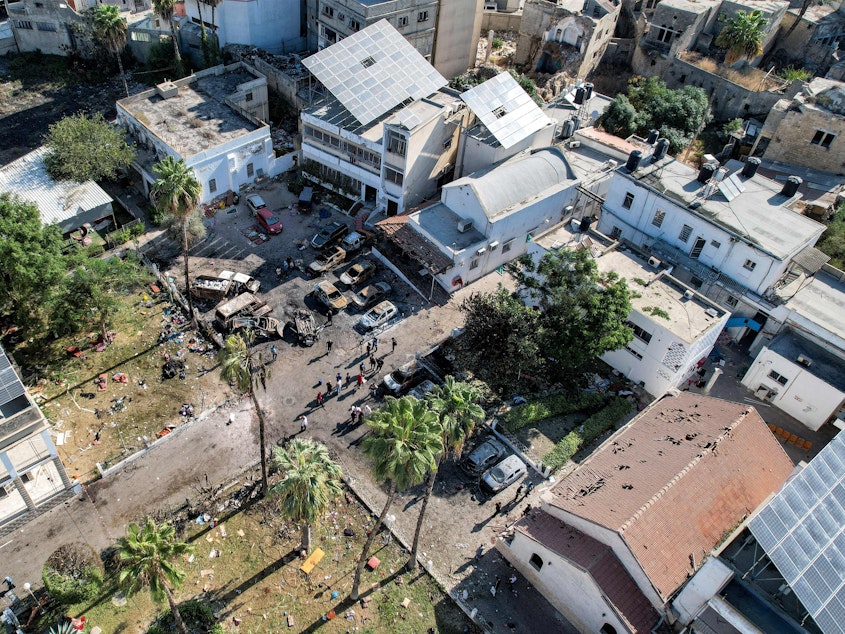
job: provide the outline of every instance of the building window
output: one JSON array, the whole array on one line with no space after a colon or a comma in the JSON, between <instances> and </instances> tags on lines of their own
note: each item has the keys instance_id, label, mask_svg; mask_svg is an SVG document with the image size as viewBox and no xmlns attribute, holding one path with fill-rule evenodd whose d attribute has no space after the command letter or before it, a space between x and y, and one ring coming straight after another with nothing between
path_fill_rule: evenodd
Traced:
<instances>
[{"instance_id":1,"label":"building window","mask_svg":"<svg viewBox=\"0 0 845 634\"><path fill-rule=\"evenodd\" d=\"M505 253L510 251L512 247L513 241L514 240L510 240L502 245L502 253Z\"/></svg>"},{"instance_id":2,"label":"building window","mask_svg":"<svg viewBox=\"0 0 845 634\"><path fill-rule=\"evenodd\" d=\"M424 22L428 21L429 17L429 12L427 11L420 11L418 14L418 22Z\"/></svg>"},{"instance_id":3,"label":"building window","mask_svg":"<svg viewBox=\"0 0 845 634\"><path fill-rule=\"evenodd\" d=\"M600 634L617 634L617 631L612 625L605 623L600 630Z\"/></svg>"},{"instance_id":4,"label":"building window","mask_svg":"<svg viewBox=\"0 0 845 634\"><path fill-rule=\"evenodd\" d=\"M661 227L663 222L665 218L665 212L658 209L655 213L652 223L655 227Z\"/></svg>"},{"instance_id":5,"label":"building window","mask_svg":"<svg viewBox=\"0 0 845 634\"><path fill-rule=\"evenodd\" d=\"M337 18L340 21L345 21L346 16L345 15L345 14L341 12L342 13L338 13Z\"/></svg>"},{"instance_id":6,"label":"building window","mask_svg":"<svg viewBox=\"0 0 845 634\"><path fill-rule=\"evenodd\" d=\"M403 184L403 174L400 172L389 167L385 166L385 180L400 186Z\"/></svg>"},{"instance_id":7,"label":"building window","mask_svg":"<svg viewBox=\"0 0 845 634\"><path fill-rule=\"evenodd\" d=\"M151 36L149 33L130 31L129 36L132 41L145 42L151 42Z\"/></svg>"},{"instance_id":8,"label":"building window","mask_svg":"<svg viewBox=\"0 0 845 634\"><path fill-rule=\"evenodd\" d=\"M687 76L685 75L687 74L681 74L679 78L679 83L684 84Z\"/></svg>"},{"instance_id":9,"label":"building window","mask_svg":"<svg viewBox=\"0 0 845 634\"><path fill-rule=\"evenodd\" d=\"M747 269L749 271L753 271L756 267L757 263L753 261L747 259L743 264L743 268Z\"/></svg>"},{"instance_id":10,"label":"building window","mask_svg":"<svg viewBox=\"0 0 845 634\"><path fill-rule=\"evenodd\" d=\"M15 26L19 29L32 30L33 28L32 23L29 21L15 20L14 22Z\"/></svg>"},{"instance_id":11,"label":"building window","mask_svg":"<svg viewBox=\"0 0 845 634\"><path fill-rule=\"evenodd\" d=\"M821 130L817 130L811 142L811 143L815 145L819 145L825 149L829 149L832 143L836 136L835 134L826 132Z\"/></svg>"},{"instance_id":12,"label":"building window","mask_svg":"<svg viewBox=\"0 0 845 634\"><path fill-rule=\"evenodd\" d=\"M631 328L635 337L648 344L652 338L652 334L646 331L639 326L629 321L626 321L626 325Z\"/></svg>"},{"instance_id":13,"label":"building window","mask_svg":"<svg viewBox=\"0 0 845 634\"><path fill-rule=\"evenodd\" d=\"M670 44L673 38L674 34L672 30L663 26L656 28L654 39L660 42Z\"/></svg>"},{"instance_id":14,"label":"building window","mask_svg":"<svg viewBox=\"0 0 845 634\"><path fill-rule=\"evenodd\" d=\"M349 24L350 28L354 31L356 31L360 30L360 22L354 19L350 19Z\"/></svg>"},{"instance_id":15,"label":"building window","mask_svg":"<svg viewBox=\"0 0 845 634\"><path fill-rule=\"evenodd\" d=\"M443 143L443 148L446 149L450 149L452 145L453 141L452 137L447 138Z\"/></svg>"},{"instance_id":16,"label":"building window","mask_svg":"<svg viewBox=\"0 0 845 634\"><path fill-rule=\"evenodd\" d=\"M738 298L735 297L731 295L727 295L729 296L726 299L726 304L732 307L736 307L738 303Z\"/></svg>"},{"instance_id":17,"label":"building window","mask_svg":"<svg viewBox=\"0 0 845 634\"><path fill-rule=\"evenodd\" d=\"M209 191L214 194L217 190L217 186L216 179L210 179L209 182Z\"/></svg>"},{"instance_id":18,"label":"building window","mask_svg":"<svg viewBox=\"0 0 845 634\"><path fill-rule=\"evenodd\" d=\"M322 13L328 17L334 17L334 8L330 6L324 4L322 7Z\"/></svg>"},{"instance_id":19,"label":"building window","mask_svg":"<svg viewBox=\"0 0 845 634\"><path fill-rule=\"evenodd\" d=\"M470 265L470 270L476 269L479 265L479 258L475 258L471 260Z\"/></svg>"},{"instance_id":20,"label":"building window","mask_svg":"<svg viewBox=\"0 0 845 634\"><path fill-rule=\"evenodd\" d=\"M409 20L408 16L402 16L397 19L397 26L400 27L404 27L408 25L409 21Z\"/></svg>"},{"instance_id":21,"label":"building window","mask_svg":"<svg viewBox=\"0 0 845 634\"><path fill-rule=\"evenodd\" d=\"M247 177L252 177L254 173L254 164L252 163L248 163L246 167Z\"/></svg>"},{"instance_id":22,"label":"building window","mask_svg":"<svg viewBox=\"0 0 845 634\"><path fill-rule=\"evenodd\" d=\"M700 278L693 276L690 281L690 285L697 290L701 289L703 282Z\"/></svg>"},{"instance_id":23,"label":"building window","mask_svg":"<svg viewBox=\"0 0 845 634\"><path fill-rule=\"evenodd\" d=\"M689 239L693 230L690 226L684 224L679 236L679 241L686 243Z\"/></svg>"},{"instance_id":24,"label":"building window","mask_svg":"<svg viewBox=\"0 0 845 634\"><path fill-rule=\"evenodd\" d=\"M614 240L618 240L622 235L622 230L619 226L614 226L610 234L610 238Z\"/></svg>"},{"instance_id":25,"label":"building window","mask_svg":"<svg viewBox=\"0 0 845 634\"><path fill-rule=\"evenodd\" d=\"M627 192L625 195L622 206L626 209L631 209L635 197L633 193Z\"/></svg>"},{"instance_id":26,"label":"building window","mask_svg":"<svg viewBox=\"0 0 845 634\"><path fill-rule=\"evenodd\" d=\"M597 5L593 7L593 17L601 17L601 10L598 5Z\"/></svg>"},{"instance_id":27,"label":"building window","mask_svg":"<svg viewBox=\"0 0 845 634\"><path fill-rule=\"evenodd\" d=\"M36 25L38 31L57 32L57 25L53 23L45 22L37 22Z\"/></svg>"},{"instance_id":28,"label":"building window","mask_svg":"<svg viewBox=\"0 0 845 634\"><path fill-rule=\"evenodd\" d=\"M715 240L711 240L710 242L711 246L717 249L718 249L721 247L721 243L720 242Z\"/></svg>"},{"instance_id":29,"label":"building window","mask_svg":"<svg viewBox=\"0 0 845 634\"><path fill-rule=\"evenodd\" d=\"M768 375L769 378L775 381L781 385L787 385L788 379L774 370L771 370Z\"/></svg>"},{"instance_id":30,"label":"building window","mask_svg":"<svg viewBox=\"0 0 845 634\"><path fill-rule=\"evenodd\" d=\"M245 100L246 102L250 102L253 101L254 97L252 92L248 92L245 96Z\"/></svg>"},{"instance_id":31,"label":"building window","mask_svg":"<svg viewBox=\"0 0 845 634\"><path fill-rule=\"evenodd\" d=\"M542 567L544 562L540 556L535 553L533 553L529 561L529 562L535 569L539 571Z\"/></svg>"},{"instance_id":32,"label":"building window","mask_svg":"<svg viewBox=\"0 0 845 634\"><path fill-rule=\"evenodd\" d=\"M374 65L375 64L375 60L372 56L368 56L361 61L361 63L364 68L368 68Z\"/></svg>"},{"instance_id":33,"label":"building window","mask_svg":"<svg viewBox=\"0 0 845 634\"><path fill-rule=\"evenodd\" d=\"M44 8L44 4L41 2L36 2L35 5L36 8Z\"/></svg>"},{"instance_id":34,"label":"building window","mask_svg":"<svg viewBox=\"0 0 845 634\"><path fill-rule=\"evenodd\" d=\"M634 356L639 360L642 360L643 357L644 356L632 348L628 346L625 346L625 350L627 351Z\"/></svg>"},{"instance_id":35,"label":"building window","mask_svg":"<svg viewBox=\"0 0 845 634\"><path fill-rule=\"evenodd\" d=\"M405 157L406 155L406 141L405 137L398 133L392 130L388 131L387 148L389 152Z\"/></svg>"}]
</instances>

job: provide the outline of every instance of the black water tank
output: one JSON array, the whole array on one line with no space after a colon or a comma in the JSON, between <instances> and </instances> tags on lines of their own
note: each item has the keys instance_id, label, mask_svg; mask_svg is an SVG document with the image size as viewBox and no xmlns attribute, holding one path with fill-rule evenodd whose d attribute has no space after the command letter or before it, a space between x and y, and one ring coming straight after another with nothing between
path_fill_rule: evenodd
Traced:
<instances>
[{"instance_id":1,"label":"black water tank","mask_svg":"<svg viewBox=\"0 0 845 634\"><path fill-rule=\"evenodd\" d=\"M642 158L642 152L638 150L633 150L629 155L628 159L626 163L626 168L631 174L637 169Z\"/></svg>"},{"instance_id":2,"label":"black water tank","mask_svg":"<svg viewBox=\"0 0 845 634\"><path fill-rule=\"evenodd\" d=\"M585 100L589 100L592 97L594 89L594 85L591 83L586 83L584 84L585 92Z\"/></svg>"},{"instance_id":3,"label":"black water tank","mask_svg":"<svg viewBox=\"0 0 845 634\"><path fill-rule=\"evenodd\" d=\"M574 134L575 128L574 122L571 119L564 122L561 134L561 138L570 138Z\"/></svg>"},{"instance_id":4,"label":"black water tank","mask_svg":"<svg viewBox=\"0 0 845 634\"><path fill-rule=\"evenodd\" d=\"M576 131L580 129L581 119L580 117L576 115L577 116L573 116L571 120L574 126L574 131Z\"/></svg>"},{"instance_id":5,"label":"black water tank","mask_svg":"<svg viewBox=\"0 0 845 634\"><path fill-rule=\"evenodd\" d=\"M659 130L651 129L648 134L647 141L648 145L654 145L657 141L659 137Z\"/></svg>"},{"instance_id":6,"label":"black water tank","mask_svg":"<svg viewBox=\"0 0 845 634\"><path fill-rule=\"evenodd\" d=\"M700 169L699 174L698 172L697 180L702 183L707 183L713 176L716 171L717 166L710 164L704 164Z\"/></svg>"},{"instance_id":7,"label":"black water tank","mask_svg":"<svg viewBox=\"0 0 845 634\"><path fill-rule=\"evenodd\" d=\"M754 157L748 158L743 167L741 174L744 177L749 178L753 177L756 173L761 163L761 159Z\"/></svg>"},{"instance_id":8,"label":"black water tank","mask_svg":"<svg viewBox=\"0 0 845 634\"><path fill-rule=\"evenodd\" d=\"M788 177L781 192L781 194L787 197L791 197L795 195L803 181L799 176L792 176Z\"/></svg>"},{"instance_id":9,"label":"black water tank","mask_svg":"<svg viewBox=\"0 0 845 634\"><path fill-rule=\"evenodd\" d=\"M670 143L666 138L658 140L652 156L654 162L663 159L667 155Z\"/></svg>"},{"instance_id":10,"label":"black water tank","mask_svg":"<svg viewBox=\"0 0 845 634\"><path fill-rule=\"evenodd\" d=\"M575 104L579 105L583 104L586 90L582 87L578 87L575 92L574 101Z\"/></svg>"},{"instance_id":11,"label":"black water tank","mask_svg":"<svg viewBox=\"0 0 845 634\"><path fill-rule=\"evenodd\" d=\"M579 231L583 233L588 231L594 219L592 216L585 216L581 219L579 227Z\"/></svg>"}]
</instances>

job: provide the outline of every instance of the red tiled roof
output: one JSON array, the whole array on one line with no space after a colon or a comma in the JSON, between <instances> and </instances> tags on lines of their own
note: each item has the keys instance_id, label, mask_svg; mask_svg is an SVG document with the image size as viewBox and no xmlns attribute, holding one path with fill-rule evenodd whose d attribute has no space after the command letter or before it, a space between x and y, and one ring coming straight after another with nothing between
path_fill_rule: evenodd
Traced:
<instances>
[{"instance_id":1,"label":"red tiled roof","mask_svg":"<svg viewBox=\"0 0 845 634\"><path fill-rule=\"evenodd\" d=\"M667 600L701 564L714 547L764 500L778 490L793 470L793 464L754 408L744 405L682 391L678 396L665 397L641 413L552 489L544 500L551 505L619 533L662 598Z\"/></svg>"},{"instance_id":2,"label":"red tiled roof","mask_svg":"<svg viewBox=\"0 0 845 634\"><path fill-rule=\"evenodd\" d=\"M408 221L408 215L398 215L386 218L376 223L375 227L406 254L415 259L420 265L440 273L453 266L452 260L444 254L431 242L424 236L416 231Z\"/></svg>"},{"instance_id":3,"label":"red tiled roof","mask_svg":"<svg viewBox=\"0 0 845 634\"><path fill-rule=\"evenodd\" d=\"M514 527L528 537L542 544L588 572L623 619L629 624L632 632L649 632L658 619L659 615L637 586L610 548L576 529L543 512L535 512L533 516L522 520Z\"/></svg>"}]
</instances>

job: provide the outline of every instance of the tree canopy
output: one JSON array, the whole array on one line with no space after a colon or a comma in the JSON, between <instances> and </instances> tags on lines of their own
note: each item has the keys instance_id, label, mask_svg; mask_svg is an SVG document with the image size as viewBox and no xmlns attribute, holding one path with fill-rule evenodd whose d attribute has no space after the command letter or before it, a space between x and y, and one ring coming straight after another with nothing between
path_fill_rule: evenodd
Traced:
<instances>
[{"instance_id":1,"label":"tree canopy","mask_svg":"<svg viewBox=\"0 0 845 634\"><path fill-rule=\"evenodd\" d=\"M646 135L650 129L659 129L661 136L670 141L670 151L675 154L688 144L695 133L711 119L707 97L701 88L690 86L675 90L667 88L665 83L657 77L635 77L629 81L628 95L618 95L612 102L599 120L599 124L610 133L623 137L633 134Z\"/></svg>"},{"instance_id":2,"label":"tree canopy","mask_svg":"<svg viewBox=\"0 0 845 634\"><path fill-rule=\"evenodd\" d=\"M751 60L762 53L762 40L765 33L765 26L768 21L761 12L756 10L748 12L739 10L730 18L726 19L723 27L715 41L716 45L727 50L725 58L726 63L731 64L741 59Z\"/></svg>"},{"instance_id":3,"label":"tree canopy","mask_svg":"<svg viewBox=\"0 0 845 634\"><path fill-rule=\"evenodd\" d=\"M49 127L49 131L45 138L46 153L45 160L48 171L54 179L82 182L89 180L113 180L117 177L119 169L129 165L135 157L135 149L126 143L123 133L116 130L106 121L100 112L90 116L81 112L64 118Z\"/></svg>"},{"instance_id":4,"label":"tree canopy","mask_svg":"<svg viewBox=\"0 0 845 634\"><path fill-rule=\"evenodd\" d=\"M127 44L127 20L121 16L117 7L112 5L100 5L94 9L93 18L95 35L102 43L108 51L115 55L126 93L129 97L129 91L123 66L121 55Z\"/></svg>"}]
</instances>

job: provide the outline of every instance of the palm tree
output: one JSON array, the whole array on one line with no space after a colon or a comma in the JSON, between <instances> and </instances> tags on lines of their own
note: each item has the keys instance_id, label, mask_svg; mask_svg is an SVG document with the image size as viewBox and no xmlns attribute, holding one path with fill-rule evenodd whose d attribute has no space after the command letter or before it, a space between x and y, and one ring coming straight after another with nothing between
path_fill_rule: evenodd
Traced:
<instances>
[{"instance_id":1,"label":"palm tree","mask_svg":"<svg viewBox=\"0 0 845 634\"><path fill-rule=\"evenodd\" d=\"M224 346L219 352L219 359L221 366L221 377L228 382L232 382L244 393L249 392L259 420L259 432L260 460L262 476L261 496L267 492L267 465L265 445L265 421L263 411L257 399L256 390L256 378L264 385L268 374L261 353L253 347L254 333L250 330L245 330L243 334L237 333L229 335L224 342Z\"/></svg>"},{"instance_id":2,"label":"palm tree","mask_svg":"<svg viewBox=\"0 0 845 634\"><path fill-rule=\"evenodd\" d=\"M212 34L214 47L215 59L214 61L217 61L217 57L219 54L219 39L217 36L217 29L215 21L215 12L216 8L223 0L206 0L206 3L211 6L211 12Z\"/></svg>"},{"instance_id":3,"label":"palm tree","mask_svg":"<svg viewBox=\"0 0 845 634\"><path fill-rule=\"evenodd\" d=\"M760 11L737 11L735 15L728 19L715 41L716 45L727 50L725 58L726 63L732 64L742 58L749 60L753 59L762 53L762 41L764 34L764 28L768 21Z\"/></svg>"},{"instance_id":4,"label":"palm tree","mask_svg":"<svg viewBox=\"0 0 845 634\"><path fill-rule=\"evenodd\" d=\"M283 479L272 487L268 492L270 496L278 496L281 502L283 515L302 526L302 548L308 553L311 548L311 527L327 510L331 501L342 493L342 474L340 466L332 460L325 445L312 440L296 438L285 447L275 447L273 463L284 475Z\"/></svg>"},{"instance_id":5,"label":"palm tree","mask_svg":"<svg viewBox=\"0 0 845 634\"><path fill-rule=\"evenodd\" d=\"M158 602L166 597L178 629L184 634L188 634L179 612L172 589L182 584L186 574L173 563L173 559L193 551L193 546L177 539L174 527L165 522L160 524L148 517L142 527L134 522L127 527L125 536L118 539L117 544L121 568L118 579L119 584L129 595L144 587L149 587L153 599Z\"/></svg>"},{"instance_id":6,"label":"palm tree","mask_svg":"<svg viewBox=\"0 0 845 634\"><path fill-rule=\"evenodd\" d=\"M195 178L192 169L182 160L169 156L151 168L158 178L152 189L152 197L157 208L161 211L168 213L181 231L184 265L185 288L192 324L196 328L196 319L193 308L193 302L190 292L189 261L188 253L189 245L189 227L191 216L195 215L202 191L199 181Z\"/></svg>"},{"instance_id":7,"label":"palm tree","mask_svg":"<svg viewBox=\"0 0 845 634\"><path fill-rule=\"evenodd\" d=\"M174 18L174 10L178 0L152 0L153 7L156 14L169 23L173 42L176 68L176 72L181 76L183 72L183 68L182 59L178 43Z\"/></svg>"},{"instance_id":8,"label":"palm tree","mask_svg":"<svg viewBox=\"0 0 845 634\"><path fill-rule=\"evenodd\" d=\"M457 381L451 376L447 376L444 383L432 393L427 402L429 409L436 413L439 419L443 453L428 478L425 496L419 514L408 568L412 570L416 569L419 540L427 507L430 500L440 464L446 455L460 456L465 442L473 432L476 424L484 420L485 412L477 403L480 398L480 392L474 387L467 383Z\"/></svg>"},{"instance_id":9,"label":"palm tree","mask_svg":"<svg viewBox=\"0 0 845 634\"><path fill-rule=\"evenodd\" d=\"M196 0L199 21L201 29L201 42L205 65L210 66L209 54L206 30L202 16L202 12L201 7L203 3L203 0Z\"/></svg>"},{"instance_id":10,"label":"palm tree","mask_svg":"<svg viewBox=\"0 0 845 634\"><path fill-rule=\"evenodd\" d=\"M442 451L439 422L436 414L428 409L423 402L413 397L394 398L388 396L385 406L372 414L366 421L371 430L362 443L362 450L373 462L373 471L377 481L385 482L387 486L387 500L365 544L356 569L350 599L358 600L360 579L373 542L385 518L397 492L420 484L435 467Z\"/></svg>"},{"instance_id":11,"label":"palm tree","mask_svg":"<svg viewBox=\"0 0 845 634\"><path fill-rule=\"evenodd\" d=\"M108 50L116 56L126 95L129 96L129 91L121 55L127 44L127 21L121 16L117 7L110 5L100 5L94 11L94 26L97 36Z\"/></svg>"}]
</instances>

